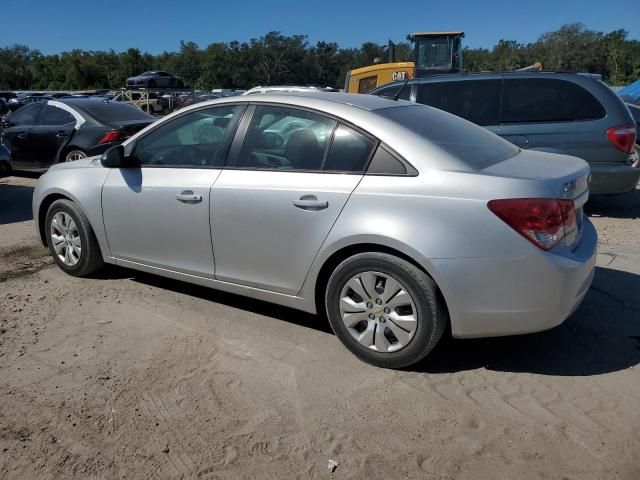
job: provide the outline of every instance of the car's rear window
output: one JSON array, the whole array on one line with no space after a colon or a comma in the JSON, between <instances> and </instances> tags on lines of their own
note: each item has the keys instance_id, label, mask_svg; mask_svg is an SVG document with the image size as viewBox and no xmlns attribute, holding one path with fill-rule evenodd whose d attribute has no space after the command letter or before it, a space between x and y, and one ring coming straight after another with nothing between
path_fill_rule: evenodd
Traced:
<instances>
[{"instance_id":1,"label":"car's rear window","mask_svg":"<svg viewBox=\"0 0 640 480\"><path fill-rule=\"evenodd\" d=\"M419 105L394 107L376 110L376 112L384 117L394 121L433 143L466 164L476 169L482 169L512 157L520 151L517 147L485 129L453 115L428 107Z\"/></svg>"},{"instance_id":2,"label":"car's rear window","mask_svg":"<svg viewBox=\"0 0 640 480\"><path fill-rule=\"evenodd\" d=\"M145 120L152 121L155 119L140 109L125 103L108 101L106 102L95 102L87 103L82 105L78 104L77 106L88 113L97 120L108 124L117 121Z\"/></svg>"}]
</instances>

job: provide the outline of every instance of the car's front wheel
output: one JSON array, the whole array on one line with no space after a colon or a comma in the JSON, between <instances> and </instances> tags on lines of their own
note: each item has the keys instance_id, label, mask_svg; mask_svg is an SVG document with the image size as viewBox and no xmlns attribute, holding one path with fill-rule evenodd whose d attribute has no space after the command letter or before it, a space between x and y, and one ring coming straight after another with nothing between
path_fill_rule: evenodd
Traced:
<instances>
[{"instance_id":1,"label":"car's front wheel","mask_svg":"<svg viewBox=\"0 0 640 480\"><path fill-rule=\"evenodd\" d=\"M50 251L58 266L67 273L74 276L87 276L100 269L104 264L99 245L86 215L72 201L61 199L52 203L47 212L45 224L47 243Z\"/></svg>"},{"instance_id":2,"label":"car's front wheel","mask_svg":"<svg viewBox=\"0 0 640 480\"><path fill-rule=\"evenodd\" d=\"M420 361L435 347L444 332L448 318L446 310L435 283L427 274L408 261L385 253L372 252L358 254L343 261L334 271L329 280L326 292L325 303L328 317L333 330L346 347L363 361L383 368L402 368Z\"/></svg>"}]
</instances>

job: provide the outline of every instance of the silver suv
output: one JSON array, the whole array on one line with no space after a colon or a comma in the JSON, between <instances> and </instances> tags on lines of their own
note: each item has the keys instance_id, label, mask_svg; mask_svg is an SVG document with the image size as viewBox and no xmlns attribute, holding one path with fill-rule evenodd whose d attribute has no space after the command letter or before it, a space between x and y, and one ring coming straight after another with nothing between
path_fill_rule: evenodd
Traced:
<instances>
[{"instance_id":1,"label":"silver suv","mask_svg":"<svg viewBox=\"0 0 640 480\"><path fill-rule=\"evenodd\" d=\"M496 73L462 74L442 75L387 84L369 93L376 95L396 98L429 105L454 114L486 128L524 149L571 155L584 159L590 164L592 176L591 194L616 194L635 189L640 176L640 170L631 166L630 157L634 147L636 134L633 118L624 103L610 88L593 76L573 73L538 72L504 72Z\"/></svg>"}]
</instances>

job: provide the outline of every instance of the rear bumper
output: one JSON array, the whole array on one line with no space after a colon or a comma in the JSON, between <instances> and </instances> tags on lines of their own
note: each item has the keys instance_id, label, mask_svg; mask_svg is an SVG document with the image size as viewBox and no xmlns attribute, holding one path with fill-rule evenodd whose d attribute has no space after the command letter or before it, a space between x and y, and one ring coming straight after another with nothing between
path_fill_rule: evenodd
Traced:
<instances>
[{"instance_id":1,"label":"rear bumper","mask_svg":"<svg viewBox=\"0 0 640 480\"><path fill-rule=\"evenodd\" d=\"M530 333L552 328L562 323L581 303L591 284L594 275L597 246L597 234L591 222L585 218L580 243L571 251L563 247L551 253L535 248L522 257L514 259L449 259L431 260L432 265L438 270L438 278L450 312L452 333L455 338L487 337Z\"/></svg>"},{"instance_id":2,"label":"rear bumper","mask_svg":"<svg viewBox=\"0 0 640 480\"><path fill-rule=\"evenodd\" d=\"M619 163L609 163L603 162L601 163L590 163L591 173L592 177L590 187L590 193L591 195L624 193L635 189L640 179L640 169Z\"/></svg>"}]
</instances>

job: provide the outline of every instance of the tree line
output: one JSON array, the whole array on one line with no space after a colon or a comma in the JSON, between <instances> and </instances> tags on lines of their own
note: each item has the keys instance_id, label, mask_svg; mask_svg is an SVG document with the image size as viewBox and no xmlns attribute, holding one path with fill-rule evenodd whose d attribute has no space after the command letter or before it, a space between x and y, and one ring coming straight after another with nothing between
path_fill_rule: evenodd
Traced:
<instances>
[{"instance_id":1,"label":"tree line","mask_svg":"<svg viewBox=\"0 0 640 480\"><path fill-rule=\"evenodd\" d=\"M368 42L357 48L341 48L337 43L321 41L311 45L305 35L286 36L278 32L271 32L247 42L212 43L203 49L193 42L181 42L179 51L152 55L131 47L123 52L74 50L57 54L46 55L23 44L0 48L0 89L45 90L78 90L123 87L126 78L148 70L164 70L178 75L195 88L249 88L257 85L308 84L343 87L346 71L373 63L375 59L388 60L388 46ZM543 34L534 43L522 44L512 40L501 40L491 49L465 48L463 52L464 69L471 71L490 71L518 69L540 61L546 70L565 70L598 73L609 83L615 85L628 83L637 79L640 73L640 41L628 38L626 30L618 30L607 33L590 30L580 23L564 25L559 30ZM409 61L414 59L410 43L401 42L396 45L396 61Z\"/></svg>"}]
</instances>

